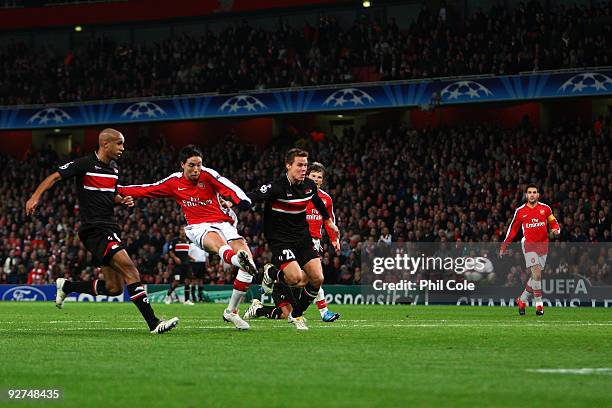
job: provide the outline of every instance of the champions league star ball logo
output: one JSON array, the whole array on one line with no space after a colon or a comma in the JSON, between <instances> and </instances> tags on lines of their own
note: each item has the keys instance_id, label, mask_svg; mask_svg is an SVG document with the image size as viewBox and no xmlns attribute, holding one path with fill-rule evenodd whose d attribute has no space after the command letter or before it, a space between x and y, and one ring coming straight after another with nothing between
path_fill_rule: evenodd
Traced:
<instances>
[{"instance_id":1,"label":"champions league star ball logo","mask_svg":"<svg viewBox=\"0 0 612 408\"><path fill-rule=\"evenodd\" d=\"M606 75L599 73L583 73L574 76L565 82L558 90L558 92L565 92L570 91L573 93L578 93L582 92L586 89L591 89L595 91L605 91L612 90L612 79Z\"/></svg>"},{"instance_id":2,"label":"champions league star ball logo","mask_svg":"<svg viewBox=\"0 0 612 408\"><path fill-rule=\"evenodd\" d=\"M341 107L345 105L345 104L355 106L369 104L374 103L375 99L367 93L359 89L353 88L346 88L334 92L324 101L322 105L326 106L331 104L332 107Z\"/></svg>"},{"instance_id":3,"label":"champions league star ball logo","mask_svg":"<svg viewBox=\"0 0 612 408\"><path fill-rule=\"evenodd\" d=\"M490 96L494 94L490 90L480 83L473 81L466 80L455 82L445 87L440 93L442 99L449 100L457 100L464 97L469 97L469 99L477 99L486 96Z\"/></svg>"},{"instance_id":4,"label":"champions league star ball logo","mask_svg":"<svg viewBox=\"0 0 612 408\"><path fill-rule=\"evenodd\" d=\"M27 123L44 125L42 124L58 124L73 120L64 110L57 108L47 108L40 111L33 115L27 122Z\"/></svg>"},{"instance_id":5,"label":"champions league star ball logo","mask_svg":"<svg viewBox=\"0 0 612 408\"><path fill-rule=\"evenodd\" d=\"M255 112L259 110L267 109L266 105L258 99L250 95L238 95L232 97L224 102L217 110L221 112L233 113L238 112L242 110L249 112Z\"/></svg>"},{"instance_id":6,"label":"champions league star ball logo","mask_svg":"<svg viewBox=\"0 0 612 408\"><path fill-rule=\"evenodd\" d=\"M126 116L130 119L137 119L142 116L146 118L155 118L159 116L163 116L167 114L160 106L152 102L139 102L131 105L122 113L121 117L126 117Z\"/></svg>"}]
</instances>

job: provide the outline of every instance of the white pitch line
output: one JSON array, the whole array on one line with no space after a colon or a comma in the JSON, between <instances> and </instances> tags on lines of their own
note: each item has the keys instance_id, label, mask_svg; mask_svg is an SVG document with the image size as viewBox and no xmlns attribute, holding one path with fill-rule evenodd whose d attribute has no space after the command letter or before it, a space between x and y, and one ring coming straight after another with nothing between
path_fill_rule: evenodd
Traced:
<instances>
[{"instance_id":1,"label":"white pitch line","mask_svg":"<svg viewBox=\"0 0 612 408\"><path fill-rule=\"evenodd\" d=\"M500 327L505 328L542 327L542 325L533 323L509 324L453 324L445 323L441 324L427 323L392 323L352 324L338 321L330 324L317 323L310 326L315 330L320 328L329 329L380 328L388 327L397 328L426 328L441 329L449 327L463 327L470 328L474 327L483 328L496 328ZM0 332L18 332L22 331L33 332L43 331L48 332L86 330L143 330L142 326L134 327L106 327L102 325L94 327L89 326L77 327L64 327L30 328L26 327L6 329L0 329ZM187 329L235 329L230 325L183 325L178 328ZM269 324L259 325L254 322L253 330L281 329L287 329L283 321L279 321L280 324L267 325ZM612 326L612 323L575 323L563 325L563 327L607 326L606 327Z\"/></svg>"},{"instance_id":2,"label":"white pitch line","mask_svg":"<svg viewBox=\"0 0 612 408\"><path fill-rule=\"evenodd\" d=\"M556 374L573 374L584 375L597 374L612 375L612 368L562 368L558 369L527 369L524 371L537 373Z\"/></svg>"}]
</instances>

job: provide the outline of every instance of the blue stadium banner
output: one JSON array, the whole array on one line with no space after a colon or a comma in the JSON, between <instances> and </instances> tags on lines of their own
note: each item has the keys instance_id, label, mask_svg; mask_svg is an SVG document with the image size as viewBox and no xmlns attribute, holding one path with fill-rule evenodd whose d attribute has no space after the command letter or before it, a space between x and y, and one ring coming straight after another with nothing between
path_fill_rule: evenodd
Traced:
<instances>
[{"instance_id":1,"label":"blue stadium banner","mask_svg":"<svg viewBox=\"0 0 612 408\"><path fill-rule=\"evenodd\" d=\"M546 73L497 77L479 77L410 81L397 81L388 83L339 85L326 87L257 91L232 95L202 95L121 101L86 102L70 104L18 107L0 107L0 129L27 129L84 126L142 122L256 116L295 113L327 112L372 109L417 107L431 104L437 98L441 105L450 105L498 101L514 101L556 98L612 95L612 70L589 70L580 72Z\"/></svg>"},{"instance_id":2,"label":"blue stadium banner","mask_svg":"<svg viewBox=\"0 0 612 408\"><path fill-rule=\"evenodd\" d=\"M37 301L54 301L56 294L56 285L6 285L4 284L0 286L0 301L22 301L26 302ZM66 302L126 302L130 300L126 289L123 294L118 296L107 296L101 295L95 296L87 294L83 294L73 293L66 297Z\"/></svg>"}]
</instances>

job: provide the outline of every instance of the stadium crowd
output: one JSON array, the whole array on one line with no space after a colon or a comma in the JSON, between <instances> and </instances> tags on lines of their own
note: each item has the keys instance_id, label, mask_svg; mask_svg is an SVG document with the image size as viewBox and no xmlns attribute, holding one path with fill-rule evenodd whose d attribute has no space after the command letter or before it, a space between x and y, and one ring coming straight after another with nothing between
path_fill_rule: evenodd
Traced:
<instances>
[{"instance_id":1,"label":"stadium crowd","mask_svg":"<svg viewBox=\"0 0 612 408\"><path fill-rule=\"evenodd\" d=\"M424 8L407 30L400 30L393 17L383 24L370 20L359 20L349 27L341 27L336 18L323 16L317 26L292 27L280 20L277 29L268 31L250 26L246 21L216 33L209 31L200 37L183 33L154 44L132 44L118 42L106 37L94 36L66 54L57 52L49 47L33 47L17 41L0 48L0 105L45 103L214 92L225 93L246 90L380 80L393 80L480 74L504 75L527 71L612 65L612 26L608 22L612 15L611 2L592 2L587 6L567 6L553 2L549 9L543 8L538 1L530 1L512 10L497 5L487 13L480 10L461 21L449 7L434 11ZM364 67L368 75L360 74Z\"/></svg>"},{"instance_id":2,"label":"stadium crowd","mask_svg":"<svg viewBox=\"0 0 612 408\"><path fill-rule=\"evenodd\" d=\"M514 210L523 200L525 183L532 181L541 186L541 200L551 205L562 229L559 242L610 242L610 193L612 173L608 140L612 137L612 127L604 120L597 133L588 126L577 124L560 125L545 133L526 125L510 130L481 126L416 130L397 125L386 129L348 129L342 137L315 142L309 139L281 140L266 148L229 142L204 147L204 165L216 169L248 192L281 173L285 147L296 144L311 151L311 159L323 162L328 168L326 190L334 199L335 212L341 232L341 249L338 254L326 243L323 263L326 283L351 284L361 282L361 252L363 245L379 242L495 242L503 239ZM72 276L87 280L100 272L92 267L90 257L74 234L79 224L75 188L72 182L61 182L45 195L34 218L25 218L24 204L39 182L58 165L69 160L48 149L30 153L26 160L17 160L4 155L0 156L0 168L4 176L0 182L0 192L4 198L0 203L0 283L48 282L59 276ZM167 253L169 244L185 222L177 205L171 200L143 200L132 209L117 207L116 212L123 231L122 239L147 283L168 283L174 266ZM178 170L177 151L163 140L138 144L128 136L128 150L121 160L121 184L154 182ZM259 266L269 261L271 254L263 236L261 211L240 213L240 231L247 239ZM569 270L587 276L595 284L612 283L612 273L608 270L611 254L602 254L603 263L588 270ZM223 267L214 255L207 266L206 284L232 283L232 271ZM519 282L525 269L517 267L498 284ZM545 277L573 267L551 261L544 272Z\"/></svg>"}]
</instances>

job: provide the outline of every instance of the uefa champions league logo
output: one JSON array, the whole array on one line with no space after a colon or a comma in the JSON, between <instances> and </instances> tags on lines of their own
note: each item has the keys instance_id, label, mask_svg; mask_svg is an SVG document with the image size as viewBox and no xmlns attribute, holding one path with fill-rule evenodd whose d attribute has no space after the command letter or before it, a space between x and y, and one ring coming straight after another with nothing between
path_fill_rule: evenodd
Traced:
<instances>
[{"instance_id":1,"label":"uefa champions league logo","mask_svg":"<svg viewBox=\"0 0 612 408\"><path fill-rule=\"evenodd\" d=\"M249 95L238 95L230 98L223 103L217 110L221 112L233 113L238 112L243 110L249 112L255 112L259 110L267 109L266 105L256 97Z\"/></svg>"},{"instance_id":2,"label":"uefa champions league logo","mask_svg":"<svg viewBox=\"0 0 612 408\"><path fill-rule=\"evenodd\" d=\"M323 102L323 106L339 107L343 107L344 105L355 106L369 104L374 103L375 99L370 95L364 91L356 88L346 88L344 89L338 90L333 93Z\"/></svg>"},{"instance_id":3,"label":"uefa champions league logo","mask_svg":"<svg viewBox=\"0 0 612 408\"><path fill-rule=\"evenodd\" d=\"M558 90L559 93L564 92L580 93L585 90L604 91L612 90L612 79L606 75L599 73L583 73L574 76L567 80Z\"/></svg>"},{"instance_id":4,"label":"uefa champions league logo","mask_svg":"<svg viewBox=\"0 0 612 408\"><path fill-rule=\"evenodd\" d=\"M479 82L473 81L458 81L446 86L440 93L440 96L447 101L451 101L454 99L464 99L468 97L471 99L478 99L484 96L490 96L494 94L485 86Z\"/></svg>"},{"instance_id":5,"label":"uefa champions league logo","mask_svg":"<svg viewBox=\"0 0 612 408\"><path fill-rule=\"evenodd\" d=\"M47 108L38 112L31 117L27 122L31 124L58 124L73 120L72 119L69 114L63 110L58 108Z\"/></svg>"},{"instance_id":6,"label":"uefa champions league logo","mask_svg":"<svg viewBox=\"0 0 612 408\"><path fill-rule=\"evenodd\" d=\"M163 116L167 114L160 106L152 102L148 101L146 102L141 102L135 103L131 105L122 113L121 117L127 117L130 119L137 119L142 116L146 118L155 118L159 116Z\"/></svg>"}]
</instances>

